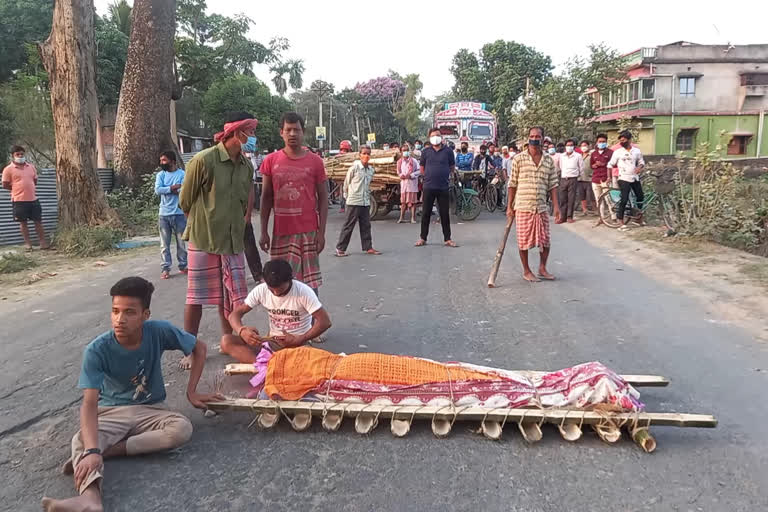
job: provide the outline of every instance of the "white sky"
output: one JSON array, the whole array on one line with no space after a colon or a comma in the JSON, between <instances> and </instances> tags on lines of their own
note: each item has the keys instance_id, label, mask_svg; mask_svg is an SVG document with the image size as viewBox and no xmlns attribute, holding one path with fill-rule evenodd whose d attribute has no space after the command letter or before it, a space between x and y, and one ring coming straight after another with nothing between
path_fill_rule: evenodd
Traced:
<instances>
[{"instance_id":1,"label":"white sky","mask_svg":"<svg viewBox=\"0 0 768 512\"><path fill-rule=\"evenodd\" d=\"M559 1L522 3L494 0L479 2L442 2L438 14L429 14L429 2L394 0L383 2L285 0L281 1L259 0L244 2L208 0L209 11L229 15L242 12L256 21L252 36L265 44L273 36L286 36L293 45L287 56L303 59L306 67L304 82L306 87L317 78L333 83L337 90L386 74L390 68L402 74L419 73L424 86L424 95L429 98L451 88L453 80L449 70L453 56L461 47L476 51L484 44L498 39L513 40L533 47L550 56L555 65L560 65L573 55L585 53L589 44L603 42L625 53L644 46L655 46L683 40L704 44L751 44L768 43L765 30L768 11L765 0L743 0L732 5L721 1L646 0L639 2L591 2ZM97 12L104 14L112 0L95 0ZM268 69L260 67L255 71L264 82L271 83ZM528 13L529 7L538 11L532 15Z\"/></svg>"}]
</instances>

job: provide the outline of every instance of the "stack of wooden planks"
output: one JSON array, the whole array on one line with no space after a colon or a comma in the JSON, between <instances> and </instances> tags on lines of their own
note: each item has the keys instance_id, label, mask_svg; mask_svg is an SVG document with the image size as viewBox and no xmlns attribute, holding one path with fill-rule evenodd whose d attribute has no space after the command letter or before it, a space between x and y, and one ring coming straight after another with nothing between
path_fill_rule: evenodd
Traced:
<instances>
[{"instance_id":1,"label":"stack of wooden planks","mask_svg":"<svg viewBox=\"0 0 768 512\"><path fill-rule=\"evenodd\" d=\"M372 153L370 163L375 169L375 174L373 180L373 185L392 185L399 184L400 180L397 174L397 166L396 162L400 155L398 151L394 150L373 150ZM341 154L334 157L324 159L325 168L329 179L335 182L343 182L346 176L348 170L355 160L359 160L359 153L353 152L351 153Z\"/></svg>"}]
</instances>

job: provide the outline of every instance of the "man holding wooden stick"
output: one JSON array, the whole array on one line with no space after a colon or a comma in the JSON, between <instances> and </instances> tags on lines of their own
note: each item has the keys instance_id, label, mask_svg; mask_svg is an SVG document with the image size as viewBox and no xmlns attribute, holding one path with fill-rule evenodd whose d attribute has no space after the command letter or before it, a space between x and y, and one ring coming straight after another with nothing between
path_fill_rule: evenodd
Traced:
<instances>
[{"instance_id":1,"label":"man holding wooden stick","mask_svg":"<svg viewBox=\"0 0 768 512\"><path fill-rule=\"evenodd\" d=\"M554 276L548 272L546 266L550 251L550 228L547 201L547 194L550 193L556 219L560 217L557 192L558 176L554 161L549 155L542 153L541 146L544 130L540 127L534 127L529 130L528 150L515 156L511 162L508 188L507 219L517 220L517 235L519 252L523 268L523 278L529 282L538 282L542 279L555 280ZM535 247L541 248L538 278L529 268L528 251Z\"/></svg>"}]
</instances>

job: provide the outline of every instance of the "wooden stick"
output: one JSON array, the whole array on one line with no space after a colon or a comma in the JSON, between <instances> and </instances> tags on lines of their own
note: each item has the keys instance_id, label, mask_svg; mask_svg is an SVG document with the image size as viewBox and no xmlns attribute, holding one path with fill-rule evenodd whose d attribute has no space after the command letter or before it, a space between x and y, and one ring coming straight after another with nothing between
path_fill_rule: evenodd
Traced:
<instances>
[{"instance_id":1,"label":"wooden stick","mask_svg":"<svg viewBox=\"0 0 768 512\"><path fill-rule=\"evenodd\" d=\"M663 376L651 375L621 375L621 378L634 387L664 387L668 386L670 381ZM251 364L243 363L226 364L224 371L225 375L247 375L256 373L255 367ZM531 377L540 376L549 372L541 371L515 370L518 372Z\"/></svg>"},{"instance_id":2,"label":"wooden stick","mask_svg":"<svg viewBox=\"0 0 768 512\"><path fill-rule=\"evenodd\" d=\"M487 285L490 288L495 288L495 282L500 266L510 232L514 219L510 219L508 218L502 239L496 253L490 274Z\"/></svg>"},{"instance_id":3,"label":"wooden stick","mask_svg":"<svg viewBox=\"0 0 768 512\"><path fill-rule=\"evenodd\" d=\"M348 417L356 417L360 414L368 414L386 418L408 419L412 417L419 419L432 419L436 417L443 419L470 420L482 420L516 422L520 421L557 424L569 423L593 425L603 423L606 418L606 413L571 409L556 409L488 408L473 406L462 407L430 406L377 405L362 403L279 401L246 399L239 398L216 402L211 402L206 405L212 410L237 410L255 412L274 412L278 407L285 413L307 412L317 416L322 416L324 411L339 412ZM640 413L626 412L624 413L611 413L610 418L617 423L636 423L644 425L711 428L717 427L717 419L711 415L679 413Z\"/></svg>"}]
</instances>

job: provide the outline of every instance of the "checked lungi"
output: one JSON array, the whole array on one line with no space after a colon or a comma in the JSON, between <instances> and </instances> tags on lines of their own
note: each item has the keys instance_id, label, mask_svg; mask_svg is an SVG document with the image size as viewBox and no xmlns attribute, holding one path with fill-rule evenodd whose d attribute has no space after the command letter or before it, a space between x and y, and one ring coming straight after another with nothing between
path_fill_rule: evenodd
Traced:
<instances>
[{"instance_id":1,"label":"checked lungi","mask_svg":"<svg viewBox=\"0 0 768 512\"><path fill-rule=\"evenodd\" d=\"M322 283L319 261L319 254L317 250L316 231L294 234L274 237L271 246L270 255L271 259L281 259L287 261L291 266L294 278L316 290Z\"/></svg>"},{"instance_id":2,"label":"checked lungi","mask_svg":"<svg viewBox=\"0 0 768 512\"><path fill-rule=\"evenodd\" d=\"M535 247L550 247L550 231L549 216L547 212L539 213L516 211L515 216L518 244L519 250L528 250Z\"/></svg>"},{"instance_id":3,"label":"checked lungi","mask_svg":"<svg viewBox=\"0 0 768 512\"><path fill-rule=\"evenodd\" d=\"M222 255L209 253L198 250L190 244L188 248L188 284L186 304L191 305L212 305L223 306L226 316L237 306L243 303L248 293L246 279L244 253L232 255Z\"/></svg>"}]
</instances>

